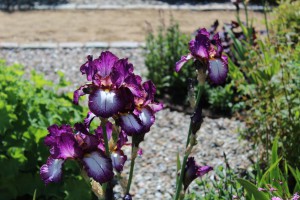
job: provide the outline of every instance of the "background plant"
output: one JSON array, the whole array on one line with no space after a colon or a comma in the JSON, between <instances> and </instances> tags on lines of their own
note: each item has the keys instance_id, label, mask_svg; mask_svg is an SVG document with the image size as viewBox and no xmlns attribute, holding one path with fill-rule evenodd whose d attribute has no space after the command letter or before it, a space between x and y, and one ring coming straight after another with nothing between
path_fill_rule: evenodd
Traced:
<instances>
[{"instance_id":1,"label":"background plant","mask_svg":"<svg viewBox=\"0 0 300 200\"><path fill-rule=\"evenodd\" d=\"M21 65L6 66L4 61L0 61L0 138L1 142L0 149L0 164L1 168L0 173L0 199L32 199L33 194L38 199L76 199L91 198L88 186L79 176L75 176L72 174L79 174L79 167L71 161L67 162L65 166L65 170L64 181L60 184L45 186L40 177L39 170L40 166L46 161L48 154L48 150L43 143L43 139L47 134L47 127L54 123L67 123L80 121L83 112L82 108L73 105L72 100L72 94L66 93L58 95L57 90L62 88L69 84L63 78L63 74L59 73L60 77L60 81L58 85L46 80L34 71L31 72L30 79L24 77L24 69Z\"/></svg>"}]
</instances>

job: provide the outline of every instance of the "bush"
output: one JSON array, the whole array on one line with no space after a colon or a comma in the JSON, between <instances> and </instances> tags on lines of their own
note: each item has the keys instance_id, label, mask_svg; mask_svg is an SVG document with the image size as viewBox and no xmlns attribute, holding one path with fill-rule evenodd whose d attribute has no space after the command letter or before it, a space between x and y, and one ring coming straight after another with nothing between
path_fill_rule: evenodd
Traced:
<instances>
[{"instance_id":1,"label":"bush","mask_svg":"<svg viewBox=\"0 0 300 200\"><path fill-rule=\"evenodd\" d=\"M47 160L48 154L48 148L43 144L43 140L47 133L47 127L55 123L73 123L79 121L82 117L83 109L72 105L72 94L69 93L58 95L57 90L67 85L63 78L62 73L59 85L55 86L52 82L46 80L40 75L33 71L29 80L21 78L24 74L23 67L19 65L5 66L5 61L0 61L0 139L1 143L0 148L0 199L31 199L35 193L36 199L81 199L90 197L88 185L77 177L69 174L74 171L79 171L79 168L71 162L66 163L65 170L65 179L61 184L49 185L46 187L40 178L39 169L43 163Z\"/></svg>"},{"instance_id":2,"label":"bush","mask_svg":"<svg viewBox=\"0 0 300 200\"><path fill-rule=\"evenodd\" d=\"M232 79L238 90L245 96L247 108L247 114L246 118L247 130L241 135L256 142L264 145L266 149L270 149L272 140L279 134L281 140L283 153L287 158L290 164L296 167L300 162L297 158L300 152L299 140L300 117L299 113L300 107L300 91L299 93L300 84L299 80L300 74L300 70L299 66L300 60L299 54L300 48L299 43L286 39L287 32L274 32L269 34L271 38L257 41L257 45L253 47L251 44L233 39L234 43L235 54L239 63L240 67L230 62L230 70L233 69L241 74ZM288 6L284 4L287 13L293 13L295 3ZM294 30L299 26L292 23L295 27L291 26L288 30ZM292 15L298 17L291 21L299 21L300 15ZM275 26L275 30L280 30L281 24L279 28ZM280 19L281 17L276 18L276 20ZM278 14L277 10L274 14Z\"/></svg>"},{"instance_id":3,"label":"bush","mask_svg":"<svg viewBox=\"0 0 300 200\"><path fill-rule=\"evenodd\" d=\"M174 71L175 63L180 60L181 56L187 54L188 50L187 46L190 38L187 35L180 33L178 24L172 22L169 28L161 26L156 37L153 33L149 33L146 39L146 46L145 63L148 70L147 78L153 81L157 88L157 93L158 97L163 98L167 98L170 102L178 104L182 104L186 100L188 83L185 81L190 78L195 77L195 71L191 65L183 68L179 75Z\"/></svg>"}]
</instances>

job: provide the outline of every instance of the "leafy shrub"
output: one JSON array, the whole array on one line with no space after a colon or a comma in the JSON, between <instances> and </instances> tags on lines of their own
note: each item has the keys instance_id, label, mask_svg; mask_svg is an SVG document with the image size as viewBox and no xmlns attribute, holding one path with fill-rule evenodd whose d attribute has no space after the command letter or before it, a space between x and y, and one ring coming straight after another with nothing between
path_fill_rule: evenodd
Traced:
<instances>
[{"instance_id":1,"label":"leafy shrub","mask_svg":"<svg viewBox=\"0 0 300 200\"><path fill-rule=\"evenodd\" d=\"M46 187L40 178L39 171L40 166L45 162L48 156L48 149L43 143L43 139L47 134L47 127L55 123L67 123L79 121L82 117L83 110L79 107L72 105L72 94L69 93L58 95L57 90L69 84L63 78L63 74L60 74L61 78L59 85L55 86L52 82L46 80L40 75L33 71L29 80L21 78L24 74L23 67L19 65L5 66L5 61L0 61L0 139L1 143L0 148L0 199L32 199L34 192L37 199L81 199L90 197L87 184L78 177L70 175L74 171L79 171L79 168L71 162L66 163L65 169L65 179L61 184L49 185Z\"/></svg>"},{"instance_id":2,"label":"leafy shrub","mask_svg":"<svg viewBox=\"0 0 300 200\"><path fill-rule=\"evenodd\" d=\"M270 142L275 136L280 135L282 139L284 150L288 160L295 166L300 163L297 158L300 152L299 144L297 145L300 141L298 136L300 124L299 120L300 98L299 88L300 86L299 79L300 73L299 64L300 60L299 55L299 44L295 44L296 46L282 42L282 40L273 39L269 42L258 41L258 46L253 47L248 43L234 40L234 46L239 50L235 52L240 63L240 67L235 66L232 62L229 63L230 69L239 70L240 75L236 76L233 81L240 93L244 95L246 100L246 104L248 108L246 117L247 129L242 135L258 143L265 144L267 150L271 146ZM278 34L276 37L280 37Z\"/></svg>"},{"instance_id":3,"label":"leafy shrub","mask_svg":"<svg viewBox=\"0 0 300 200\"><path fill-rule=\"evenodd\" d=\"M174 71L175 63L180 59L181 55L187 54L189 38L187 35L180 33L178 24L171 22L171 26L167 28L162 26L159 29L157 37L153 33L149 33L146 39L146 48L145 63L148 69L147 78L152 80L156 84L158 97L165 98L169 98L172 103L182 104L185 100L187 96L187 89L188 83L185 81L189 78L195 77L195 71L192 66L185 67L179 74Z\"/></svg>"}]
</instances>

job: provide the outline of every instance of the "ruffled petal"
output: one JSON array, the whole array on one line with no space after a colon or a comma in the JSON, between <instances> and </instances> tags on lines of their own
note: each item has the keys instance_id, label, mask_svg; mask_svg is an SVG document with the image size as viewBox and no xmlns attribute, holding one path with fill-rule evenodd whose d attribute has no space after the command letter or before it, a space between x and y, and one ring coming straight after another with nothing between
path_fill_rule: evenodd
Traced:
<instances>
[{"instance_id":1,"label":"ruffled petal","mask_svg":"<svg viewBox=\"0 0 300 200\"><path fill-rule=\"evenodd\" d=\"M142 92L141 81L142 81L141 77L137 75L132 74L130 75L124 80L125 86L126 87L128 88L133 95L137 97L141 97L142 96Z\"/></svg>"},{"instance_id":2,"label":"ruffled petal","mask_svg":"<svg viewBox=\"0 0 300 200\"><path fill-rule=\"evenodd\" d=\"M49 125L48 130L49 134L45 137L44 143L48 146L51 147L57 144L57 138L61 135L66 133L67 134L71 134L72 136L73 132L72 127L69 125L63 125L59 127L59 126L55 124L50 126Z\"/></svg>"},{"instance_id":3,"label":"ruffled petal","mask_svg":"<svg viewBox=\"0 0 300 200\"><path fill-rule=\"evenodd\" d=\"M213 41L211 42L215 44L217 48L216 55L215 57L219 57L217 58L221 57L223 50L222 42L219 36L219 33L217 33L213 36Z\"/></svg>"},{"instance_id":4,"label":"ruffled petal","mask_svg":"<svg viewBox=\"0 0 300 200\"><path fill-rule=\"evenodd\" d=\"M72 159L81 157L82 153L82 151L77 142L73 134L62 134L58 139L57 144L58 145L54 146L54 152L52 156L56 156L54 157L60 159L74 158Z\"/></svg>"},{"instance_id":5,"label":"ruffled petal","mask_svg":"<svg viewBox=\"0 0 300 200\"><path fill-rule=\"evenodd\" d=\"M47 184L51 182L58 182L61 180L62 174L62 168L64 161L63 159L54 159L50 157L49 157L46 164L43 165L40 169L40 174L43 181Z\"/></svg>"},{"instance_id":6,"label":"ruffled petal","mask_svg":"<svg viewBox=\"0 0 300 200\"><path fill-rule=\"evenodd\" d=\"M90 56L87 56L88 61L85 63L80 67L80 72L81 70L82 74L86 74L87 76L87 80L90 81L91 81L95 73L95 69L93 63L93 56L89 55Z\"/></svg>"},{"instance_id":7,"label":"ruffled petal","mask_svg":"<svg viewBox=\"0 0 300 200\"><path fill-rule=\"evenodd\" d=\"M228 72L227 57L223 59L224 56L222 56L222 59L214 59L209 61L208 74L209 77L211 81L215 84L223 84L226 80Z\"/></svg>"},{"instance_id":8,"label":"ruffled petal","mask_svg":"<svg viewBox=\"0 0 300 200\"><path fill-rule=\"evenodd\" d=\"M106 91L99 89L89 95L89 103L88 103L90 111L92 112L97 116L104 117L102 118L107 118L111 117L115 114L116 114L123 108L125 103L122 96L120 92L116 91Z\"/></svg>"},{"instance_id":9,"label":"ruffled petal","mask_svg":"<svg viewBox=\"0 0 300 200\"><path fill-rule=\"evenodd\" d=\"M186 56L182 56L180 60L176 62L175 69L176 72L179 72L180 70L186 62L192 58L192 56L193 55L189 54ZM194 43L194 40L193 41Z\"/></svg>"},{"instance_id":10,"label":"ruffled petal","mask_svg":"<svg viewBox=\"0 0 300 200\"><path fill-rule=\"evenodd\" d=\"M102 184L111 180L112 180L113 176L114 176L112 163L111 159L107 158L104 154L100 152L95 151L88 154L84 155L83 159L82 159L85 171L87 172L88 176L92 177L93 179L101 184Z\"/></svg>"},{"instance_id":11,"label":"ruffled petal","mask_svg":"<svg viewBox=\"0 0 300 200\"><path fill-rule=\"evenodd\" d=\"M99 58L94 60L94 64L98 74L103 78L108 77L106 76L110 75L110 74L115 63L118 59L119 58L110 52L108 51L105 52L102 52Z\"/></svg>"},{"instance_id":12,"label":"ruffled petal","mask_svg":"<svg viewBox=\"0 0 300 200\"><path fill-rule=\"evenodd\" d=\"M123 171L123 168L125 163L127 159L127 157L122 150L119 150L112 152L111 156L112 162L113 167L119 172Z\"/></svg>"},{"instance_id":13,"label":"ruffled petal","mask_svg":"<svg viewBox=\"0 0 300 200\"><path fill-rule=\"evenodd\" d=\"M156 88L154 84L150 79L149 81L147 81L143 83L143 87L147 94L146 101L148 100L152 102L154 101L154 97L156 93Z\"/></svg>"},{"instance_id":14,"label":"ruffled petal","mask_svg":"<svg viewBox=\"0 0 300 200\"><path fill-rule=\"evenodd\" d=\"M193 57L197 58L198 59L209 59L209 52L210 44L209 33L205 30L207 29L200 29L198 32L197 36L196 36L195 40L191 40L189 43L189 48Z\"/></svg>"},{"instance_id":15,"label":"ruffled petal","mask_svg":"<svg viewBox=\"0 0 300 200\"><path fill-rule=\"evenodd\" d=\"M131 74L132 74L133 70L133 65L130 63L128 63L128 59L121 59L116 62L114 67L112 71L111 78L113 84L118 88L122 85L125 79Z\"/></svg>"}]
</instances>

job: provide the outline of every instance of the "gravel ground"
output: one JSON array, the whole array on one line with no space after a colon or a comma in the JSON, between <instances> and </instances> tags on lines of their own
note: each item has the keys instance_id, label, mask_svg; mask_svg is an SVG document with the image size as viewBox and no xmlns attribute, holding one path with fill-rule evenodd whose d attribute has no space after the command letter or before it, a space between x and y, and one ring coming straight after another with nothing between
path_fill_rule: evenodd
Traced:
<instances>
[{"instance_id":1,"label":"gravel ground","mask_svg":"<svg viewBox=\"0 0 300 200\"><path fill-rule=\"evenodd\" d=\"M164 109L156 115L156 122L146 136L141 146L143 150L144 154L136 160L135 174L131 192L134 195L134 199L171 199L171 196L174 192L176 172L176 151L183 152L184 145L189 122L189 116L179 112ZM237 129L244 126L244 124L233 119L224 118L214 119L205 118L197 138L198 144L193 150L193 155L198 163L216 167L218 165L223 164L223 152L226 153L232 168L236 170L245 169L250 165L250 159L256 153L251 149L250 144L245 141L239 141ZM33 69L46 74L46 79L57 80L56 72L60 70L66 74L66 79L74 83L70 90L76 89L79 85L84 83L85 79L79 72L79 67L85 60L84 56L91 53L96 57L102 49L82 49L79 48L75 49L20 50L8 50L0 49L0 59L4 58L9 65L16 61L25 65L27 70ZM135 67L135 73L144 75L147 71L144 65L143 49L109 49L120 57L128 57ZM130 162L126 162L125 172L128 173ZM129 152L129 148L124 151ZM120 191L118 187L115 190Z\"/></svg>"}]
</instances>

